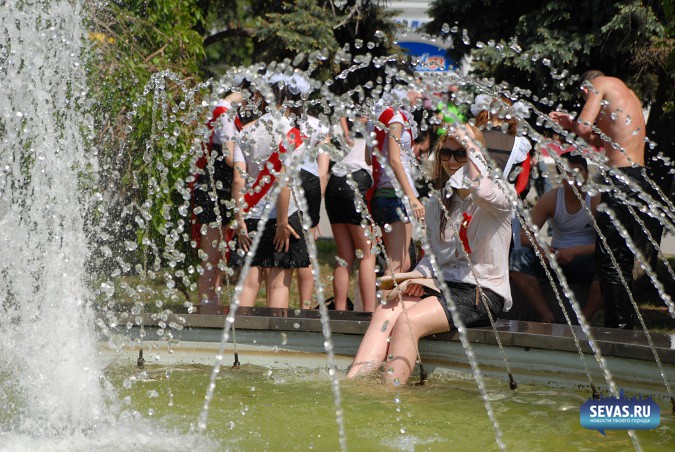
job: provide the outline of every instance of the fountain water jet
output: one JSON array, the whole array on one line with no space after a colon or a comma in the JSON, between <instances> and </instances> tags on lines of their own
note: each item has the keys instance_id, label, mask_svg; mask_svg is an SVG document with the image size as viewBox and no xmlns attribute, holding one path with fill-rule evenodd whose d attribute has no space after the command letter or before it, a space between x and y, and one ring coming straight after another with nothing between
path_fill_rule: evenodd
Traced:
<instances>
[{"instance_id":1,"label":"fountain water jet","mask_svg":"<svg viewBox=\"0 0 675 452\"><path fill-rule=\"evenodd\" d=\"M0 208L0 242L7 251L0 260L2 270L0 332L3 349L0 371L14 375L17 368L26 372L27 379L2 380L2 407L19 414L3 421L2 431L23 432L32 439L36 426L55 436L70 432L88 432L115 416L116 408L104 409L110 394L106 380L100 378L103 368L96 355L91 308L92 293L85 283L85 264L89 255L85 219L99 197L79 188L89 181L81 175L96 175L96 155L86 151L87 142L80 133L83 124L86 136L91 130L91 118L80 116L87 111L86 90L78 58L82 50L83 31L77 6L68 2L24 3L0 22L10 44L0 49L0 62L9 82L0 87L3 167ZM143 324L143 294L151 293L159 306L176 296L176 281L180 280L186 260L177 244L185 240L186 221L182 219L174 222L169 211L161 243L149 238L150 210L156 195L169 185L168 169L175 163L161 153L171 144L152 137L145 149L145 156L159 168L159 178L148 185L147 202L128 206L125 212L145 233L140 245L129 239L127 249L113 253L120 271L110 275L112 279L133 274L141 277L141 284L124 283L136 302L129 315L118 315L106 307L95 322L113 341L120 330ZM151 96L156 134L165 137L172 113L165 91L164 78L181 85L180 78L166 71L154 77L145 94ZM183 91L191 112L179 117L184 123L203 122L210 102L194 103L211 85L207 83ZM347 444L340 421L342 410L330 343L327 310L321 308L338 420L341 448ZM38 31L49 39L35 41L35 31L27 26L34 14L26 5L42 7L48 3L49 18ZM158 315L161 335L169 349L175 341L172 334L181 330L180 322L171 324L166 309ZM495 430L498 446L505 447L481 379L476 361L471 362ZM345 100L330 94L325 85L320 90L326 96L315 104L338 110ZM184 180L174 186L183 197L183 205L161 205L165 211L188 209ZM163 290L148 289L151 280L167 268ZM234 321L236 300L223 332L222 346L229 340L227 325ZM218 355L208 392L215 387L222 351ZM142 263L135 266L129 256L142 246ZM603 360L590 334L586 335L600 364ZM371 62L359 61L344 74L369 66ZM506 92L503 87L485 86L494 95ZM46 104L50 113L32 117L26 111L43 111ZM141 418L140 413L127 412L118 419ZM202 138L198 138L191 155L200 153ZM456 77L452 75L437 80L436 87ZM19 395L20 403L10 402L12 390ZM323 300L322 287L317 279L318 299ZM201 415L197 427L205 426L206 414ZM160 355L146 355L151 365ZM139 345L126 338L121 346ZM52 336L43 333L54 328L61 330ZM31 55L30 60L20 60L16 55ZM382 65L390 59L384 58L371 63ZM574 312L581 315L577 303L573 300ZM305 236L311 249L314 239ZM483 89L480 82L466 82ZM463 345L469 349L468 341L462 336ZM203 128L195 133L207 137ZM605 371L610 388L612 377ZM82 392L71 390L84 385ZM48 55L56 49L56 59ZM100 291L107 293L105 282Z\"/></svg>"}]
</instances>

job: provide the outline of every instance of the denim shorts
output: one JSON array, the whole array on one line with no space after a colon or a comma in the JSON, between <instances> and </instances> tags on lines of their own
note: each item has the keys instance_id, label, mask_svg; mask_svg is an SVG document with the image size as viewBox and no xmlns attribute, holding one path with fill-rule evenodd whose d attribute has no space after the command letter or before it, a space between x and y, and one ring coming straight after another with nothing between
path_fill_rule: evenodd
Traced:
<instances>
[{"instance_id":1,"label":"denim shorts","mask_svg":"<svg viewBox=\"0 0 675 452\"><path fill-rule=\"evenodd\" d=\"M489 305L493 319L496 319L502 311L505 299L491 290L483 287L482 290L484 298L476 303L476 286L469 283L446 281L447 286L451 297L456 307L460 317L465 326L469 327L474 326L485 326L490 325L490 319L487 313L486 304ZM444 309L451 329L454 324L448 302L442 294L436 296Z\"/></svg>"},{"instance_id":2,"label":"denim shorts","mask_svg":"<svg viewBox=\"0 0 675 452\"><path fill-rule=\"evenodd\" d=\"M523 245L522 247L512 252L510 258L510 271L518 272L534 276L541 280L546 280L548 279L541 261L532 248ZM560 266L566 279L570 283L589 284L597 278L595 270L595 260L593 255L576 256L569 264ZM552 275L555 277L553 270L550 270Z\"/></svg>"},{"instance_id":3,"label":"denim shorts","mask_svg":"<svg viewBox=\"0 0 675 452\"><path fill-rule=\"evenodd\" d=\"M405 206L401 199L395 196L391 197L378 196L377 191L371 202L371 208L373 219L377 225L382 226L400 221L406 223L410 223Z\"/></svg>"}]
</instances>

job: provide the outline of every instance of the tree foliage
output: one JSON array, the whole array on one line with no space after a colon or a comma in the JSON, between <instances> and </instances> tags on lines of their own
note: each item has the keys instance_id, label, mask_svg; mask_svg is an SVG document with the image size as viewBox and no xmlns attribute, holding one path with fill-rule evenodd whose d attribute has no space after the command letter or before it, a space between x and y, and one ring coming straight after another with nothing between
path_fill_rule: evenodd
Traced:
<instances>
[{"instance_id":1,"label":"tree foliage","mask_svg":"<svg viewBox=\"0 0 675 452\"><path fill-rule=\"evenodd\" d=\"M180 204L186 197L180 188L190 173L190 159L199 148L209 108L203 97L211 94L198 86L205 80L222 75L229 67L288 59L307 69L310 55L314 54L314 76L325 80L336 75L353 62L352 57L369 52L375 56L393 52L395 26L382 9L383 1L367 0L153 0L114 0L109 2L91 4L89 18L91 46L87 67L91 97L97 106L95 148L101 161L100 190L112 205L127 207L111 214L127 223L114 226L116 231L128 231L128 239L133 241L134 231L141 231L135 238L140 243L159 244L149 253L156 257L166 253L183 253L173 245L179 240L167 228L183 233L178 225L185 220L175 207L168 212L166 206ZM356 38L365 42L361 48L351 48L350 58L345 61L336 58L348 43L352 44ZM357 72L341 82L349 82L365 75ZM378 46L371 48L364 44L376 40ZM382 38L374 38L375 31L382 33Z\"/></svg>"},{"instance_id":2,"label":"tree foliage","mask_svg":"<svg viewBox=\"0 0 675 452\"><path fill-rule=\"evenodd\" d=\"M428 12L434 19L427 27L428 32L439 33L449 18L456 22L460 30L465 29L466 43L456 38L451 53L455 60L469 54L474 57L474 72L482 77L489 77L531 90L537 97L562 103L566 108L575 109L579 107L578 85L575 76L591 69L598 69L610 75L623 79L651 109L648 126L652 139L660 145L660 151L667 155L672 152L674 139L672 125L675 120L675 67L673 63L673 1L627 0L622 1L604 0L581 2L570 0L523 1L513 2L502 0L434 0Z\"/></svg>"}]
</instances>

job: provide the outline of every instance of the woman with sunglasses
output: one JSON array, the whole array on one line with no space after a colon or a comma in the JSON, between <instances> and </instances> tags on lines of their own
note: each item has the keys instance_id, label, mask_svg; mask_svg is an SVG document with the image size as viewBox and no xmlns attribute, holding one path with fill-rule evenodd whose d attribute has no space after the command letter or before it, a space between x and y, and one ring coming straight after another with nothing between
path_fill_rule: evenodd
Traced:
<instances>
[{"instance_id":1,"label":"woman with sunglasses","mask_svg":"<svg viewBox=\"0 0 675 452\"><path fill-rule=\"evenodd\" d=\"M426 206L427 239L433 253L427 253L412 272L394 275L394 280L424 278L428 281L444 279L464 326L476 326L490 324L486 305L494 318L511 307L508 265L508 250L511 231L511 208L509 189L515 197L512 187L502 181L489 176L482 151L485 146L481 131L469 125L462 125L451 130L441 142L435 156L434 178L437 191L430 199ZM415 367L418 341L422 336L449 331L453 323L447 300L439 292L428 289L422 280L416 279L417 283L406 284L399 295L377 308L349 371L349 377L365 374L379 367L386 357L384 377L393 385L406 383ZM436 273L430 264L433 256L441 273Z\"/></svg>"}]
</instances>

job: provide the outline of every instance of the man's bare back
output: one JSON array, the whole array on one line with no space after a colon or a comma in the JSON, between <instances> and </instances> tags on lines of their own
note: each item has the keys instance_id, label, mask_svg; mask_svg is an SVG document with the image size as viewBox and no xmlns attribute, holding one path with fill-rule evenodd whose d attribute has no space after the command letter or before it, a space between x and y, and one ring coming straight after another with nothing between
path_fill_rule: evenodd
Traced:
<instances>
[{"instance_id":1,"label":"man's bare back","mask_svg":"<svg viewBox=\"0 0 675 452\"><path fill-rule=\"evenodd\" d=\"M551 112L550 117L564 128L575 132L590 143L597 140L601 142L608 160L608 165L616 168L636 165L644 167L645 125L641 102L632 90L619 79L602 75L594 78L589 82L592 88L586 84L581 88L586 102L578 118L579 122L573 121L568 115L561 112ZM602 135L598 136L592 132L593 123L602 131Z\"/></svg>"}]
</instances>

